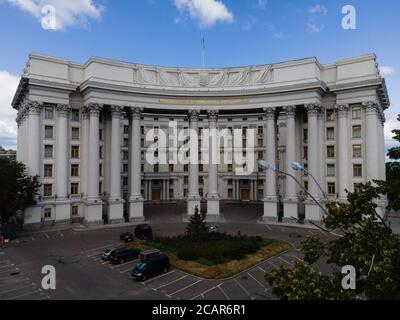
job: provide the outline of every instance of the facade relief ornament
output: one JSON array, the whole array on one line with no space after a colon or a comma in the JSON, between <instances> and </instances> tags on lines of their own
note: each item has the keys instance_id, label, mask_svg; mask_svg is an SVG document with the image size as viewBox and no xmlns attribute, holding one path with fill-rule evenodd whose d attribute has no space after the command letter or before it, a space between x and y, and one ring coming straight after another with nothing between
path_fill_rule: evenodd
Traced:
<instances>
[{"instance_id":1,"label":"facade relief ornament","mask_svg":"<svg viewBox=\"0 0 400 320\"><path fill-rule=\"evenodd\" d=\"M266 107L262 109L265 113L266 119L269 120L275 120L276 114L276 109L271 107Z\"/></svg>"},{"instance_id":2,"label":"facade relief ornament","mask_svg":"<svg viewBox=\"0 0 400 320\"><path fill-rule=\"evenodd\" d=\"M81 114L82 112L82 119L84 120L88 120L90 115L90 111L88 107L86 106L85 105L82 109Z\"/></svg>"},{"instance_id":3,"label":"facade relief ornament","mask_svg":"<svg viewBox=\"0 0 400 320\"><path fill-rule=\"evenodd\" d=\"M102 108L102 105L97 103L90 103L87 105L87 109L90 115L97 116L99 116L100 112Z\"/></svg>"},{"instance_id":4,"label":"facade relief ornament","mask_svg":"<svg viewBox=\"0 0 400 320\"><path fill-rule=\"evenodd\" d=\"M123 107L116 105L111 105L111 113L113 117L120 117L121 115L121 113L123 109Z\"/></svg>"},{"instance_id":5,"label":"facade relief ornament","mask_svg":"<svg viewBox=\"0 0 400 320\"><path fill-rule=\"evenodd\" d=\"M41 111L43 107L43 104L39 102L35 101L26 101L25 103L25 107L28 113L31 114L40 114Z\"/></svg>"},{"instance_id":6,"label":"facade relief ornament","mask_svg":"<svg viewBox=\"0 0 400 320\"><path fill-rule=\"evenodd\" d=\"M144 110L144 108L137 106L132 108L131 109L131 116L132 120L140 120L142 113Z\"/></svg>"},{"instance_id":7,"label":"facade relief ornament","mask_svg":"<svg viewBox=\"0 0 400 320\"><path fill-rule=\"evenodd\" d=\"M314 116L318 116L318 115L322 110L322 106L320 104L314 103L312 104L306 104L305 107L309 115Z\"/></svg>"},{"instance_id":8,"label":"facade relief ornament","mask_svg":"<svg viewBox=\"0 0 400 320\"><path fill-rule=\"evenodd\" d=\"M340 105L335 105L334 110L335 108L335 110L338 114L340 116L347 116L348 114L348 112L350 108L348 104L338 104Z\"/></svg>"},{"instance_id":9,"label":"facade relief ornament","mask_svg":"<svg viewBox=\"0 0 400 320\"><path fill-rule=\"evenodd\" d=\"M59 117L68 117L71 110L71 106L66 104L58 104L56 107L57 112Z\"/></svg>"},{"instance_id":10,"label":"facade relief ornament","mask_svg":"<svg viewBox=\"0 0 400 320\"><path fill-rule=\"evenodd\" d=\"M296 107L295 105L291 105L289 106L285 106L284 109L286 113L287 117L295 117Z\"/></svg>"},{"instance_id":11,"label":"facade relief ornament","mask_svg":"<svg viewBox=\"0 0 400 320\"><path fill-rule=\"evenodd\" d=\"M217 121L218 116L219 112L219 110L212 109L214 110L208 110L207 113L210 120Z\"/></svg>"},{"instance_id":12,"label":"facade relief ornament","mask_svg":"<svg viewBox=\"0 0 400 320\"><path fill-rule=\"evenodd\" d=\"M367 102L363 102L362 105L363 109L368 113L380 112L379 111L379 103L375 101L365 101Z\"/></svg>"},{"instance_id":13,"label":"facade relief ornament","mask_svg":"<svg viewBox=\"0 0 400 320\"><path fill-rule=\"evenodd\" d=\"M189 110L189 120L192 121L198 121L200 112L199 110Z\"/></svg>"}]
</instances>

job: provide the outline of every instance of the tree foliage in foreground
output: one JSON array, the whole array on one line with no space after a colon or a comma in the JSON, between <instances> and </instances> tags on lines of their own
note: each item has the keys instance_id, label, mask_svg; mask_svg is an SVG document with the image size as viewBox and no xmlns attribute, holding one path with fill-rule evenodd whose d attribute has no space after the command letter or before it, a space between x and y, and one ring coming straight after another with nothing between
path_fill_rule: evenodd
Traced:
<instances>
[{"instance_id":1,"label":"tree foliage in foreground","mask_svg":"<svg viewBox=\"0 0 400 320\"><path fill-rule=\"evenodd\" d=\"M40 184L37 176L33 177L27 175L25 165L19 162L5 158L0 158L0 223L7 223L12 217L16 216L17 212L35 204L35 197L37 194Z\"/></svg>"},{"instance_id":2,"label":"tree foliage in foreground","mask_svg":"<svg viewBox=\"0 0 400 320\"><path fill-rule=\"evenodd\" d=\"M282 267L267 274L266 279L273 288L273 293L281 299L304 299L308 300L327 299L353 299L361 295L371 299L400 299L400 240L384 223L377 214L375 210L377 206L374 201L384 191L382 187L374 187L371 183L361 184L356 192L348 194L348 203L331 202L327 204L329 215L323 219L323 226L331 231L335 230L343 235L330 241L323 242L319 236L310 236L302 241L301 252L305 255L304 262L297 262L292 269L288 270ZM343 290L341 283L344 276L340 271L341 267L347 265L353 265L356 271L356 290ZM313 264L322 259L332 266L332 272L328 275L324 275L314 270Z\"/></svg>"}]
</instances>

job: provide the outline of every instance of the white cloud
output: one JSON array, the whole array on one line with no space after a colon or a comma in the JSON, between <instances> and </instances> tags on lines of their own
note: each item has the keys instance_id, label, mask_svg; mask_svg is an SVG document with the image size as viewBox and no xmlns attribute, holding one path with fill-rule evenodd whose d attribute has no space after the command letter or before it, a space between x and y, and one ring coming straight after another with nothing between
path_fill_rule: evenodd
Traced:
<instances>
[{"instance_id":1,"label":"white cloud","mask_svg":"<svg viewBox=\"0 0 400 320\"><path fill-rule=\"evenodd\" d=\"M103 6L94 4L92 0L5 0L10 4L17 7L22 10L30 13L41 22L44 16L42 12L42 8L47 5L52 5L55 9L55 30L63 30L71 26L86 26L89 18L99 19L101 17L103 10Z\"/></svg>"},{"instance_id":2,"label":"white cloud","mask_svg":"<svg viewBox=\"0 0 400 320\"><path fill-rule=\"evenodd\" d=\"M2 146L6 149L13 148L11 149L16 149L17 126L15 121L17 113L12 107L11 104L14 94L15 93L19 83L19 77L13 75L6 71L0 71L0 146Z\"/></svg>"},{"instance_id":3,"label":"white cloud","mask_svg":"<svg viewBox=\"0 0 400 320\"><path fill-rule=\"evenodd\" d=\"M284 37L285 36L283 32L274 32L272 36L277 39L283 39Z\"/></svg>"},{"instance_id":4,"label":"white cloud","mask_svg":"<svg viewBox=\"0 0 400 320\"><path fill-rule=\"evenodd\" d=\"M324 27L323 25L315 22L309 22L308 25L308 29L309 31L314 33L318 33L322 31Z\"/></svg>"},{"instance_id":5,"label":"white cloud","mask_svg":"<svg viewBox=\"0 0 400 320\"><path fill-rule=\"evenodd\" d=\"M262 8L260 9L265 10L267 7L268 1L266 0L258 0L257 4L259 8Z\"/></svg>"},{"instance_id":6,"label":"white cloud","mask_svg":"<svg viewBox=\"0 0 400 320\"><path fill-rule=\"evenodd\" d=\"M225 5L221 1L215 0L172 0L177 9L182 13L187 12L191 18L198 21L201 28L205 28L214 26L218 22L226 22L230 23L234 21L234 16Z\"/></svg>"},{"instance_id":7,"label":"white cloud","mask_svg":"<svg viewBox=\"0 0 400 320\"><path fill-rule=\"evenodd\" d=\"M322 5L318 4L316 4L316 5L309 8L309 13L314 14L318 14L327 15L328 11L326 7Z\"/></svg>"},{"instance_id":8,"label":"white cloud","mask_svg":"<svg viewBox=\"0 0 400 320\"><path fill-rule=\"evenodd\" d=\"M395 74L395 69L393 67L389 66L381 66L380 68L379 66L381 76L385 77L388 76Z\"/></svg>"}]
</instances>

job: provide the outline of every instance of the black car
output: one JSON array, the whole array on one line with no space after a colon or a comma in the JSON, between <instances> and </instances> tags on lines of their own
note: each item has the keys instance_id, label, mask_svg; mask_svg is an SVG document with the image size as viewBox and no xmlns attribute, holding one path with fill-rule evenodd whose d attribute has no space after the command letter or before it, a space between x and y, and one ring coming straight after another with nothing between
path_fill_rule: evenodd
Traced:
<instances>
[{"instance_id":1,"label":"black car","mask_svg":"<svg viewBox=\"0 0 400 320\"><path fill-rule=\"evenodd\" d=\"M114 248L112 249L106 249L102 255L102 259L106 261L110 261L112 256L117 252L122 250L126 250L126 248Z\"/></svg>"},{"instance_id":2,"label":"black car","mask_svg":"<svg viewBox=\"0 0 400 320\"><path fill-rule=\"evenodd\" d=\"M135 237L139 239L144 240L152 239L152 228L150 225L146 224L140 224L136 226L135 229L134 234L135 232Z\"/></svg>"},{"instance_id":3,"label":"black car","mask_svg":"<svg viewBox=\"0 0 400 320\"><path fill-rule=\"evenodd\" d=\"M127 232L120 234L120 241L126 242L125 243L134 241L134 237L132 233L128 232Z\"/></svg>"},{"instance_id":4,"label":"black car","mask_svg":"<svg viewBox=\"0 0 400 320\"><path fill-rule=\"evenodd\" d=\"M170 262L168 256L163 254L154 257L146 262L142 262L137 264L132 271L131 278L140 281L144 281L149 278L156 275L167 272L170 268Z\"/></svg>"},{"instance_id":5,"label":"black car","mask_svg":"<svg viewBox=\"0 0 400 320\"><path fill-rule=\"evenodd\" d=\"M139 256L141 251L140 249L134 249L126 248L123 250L119 250L112 254L110 260L112 264L120 264L133 260L138 259Z\"/></svg>"}]
</instances>

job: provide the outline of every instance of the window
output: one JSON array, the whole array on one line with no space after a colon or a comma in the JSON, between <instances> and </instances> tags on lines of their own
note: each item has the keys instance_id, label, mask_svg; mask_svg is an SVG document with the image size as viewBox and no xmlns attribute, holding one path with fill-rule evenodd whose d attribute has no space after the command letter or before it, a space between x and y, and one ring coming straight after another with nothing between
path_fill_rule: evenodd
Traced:
<instances>
[{"instance_id":1,"label":"window","mask_svg":"<svg viewBox=\"0 0 400 320\"><path fill-rule=\"evenodd\" d=\"M79 128L72 128L71 135L71 139L74 140L79 140L80 138L80 133Z\"/></svg>"},{"instance_id":2,"label":"window","mask_svg":"<svg viewBox=\"0 0 400 320\"><path fill-rule=\"evenodd\" d=\"M71 121L78 122L80 121L80 113L78 109L72 109L71 114Z\"/></svg>"},{"instance_id":3,"label":"window","mask_svg":"<svg viewBox=\"0 0 400 320\"><path fill-rule=\"evenodd\" d=\"M333 109L330 109L326 110L326 121L334 121L334 111Z\"/></svg>"},{"instance_id":4,"label":"window","mask_svg":"<svg viewBox=\"0 0 400 320\"><path fill-rule=\"evenodd\" d=\"M306 146L304 147L303 148L303 157L304 159L308 159L308 147Z\"/></svg>"},{"instance_id":5,"label":"window","mask_svg":"<svg viewBox=\"0 0 400 320\"><path fill-rule=\"evenodd\" d=\"M357 125L352 127L352 135L353 139L357 139L361 138L361 126L359 125Z\"/></svg>"},{"instance_id":6,"label":"window","mask_svg":"<svg viewBox=\"0 0 400 320\"><path fill-rule=\"evenodd\" d=\"M188 176L185 176L184 179L184 184L188 184Z\"/></svg>"},{"instance_id":7,"label":"window","mask_svg":"<svg viewBox=\"0 0 400 320\"><path fill-rule=\"evenodd\" d=\"M326 139L329 140L334 140L335 138L335 133L334 128L327 128L326 131Z\"/></svg>"},{"instance_id":8,"label":"window","mask_svg":"<svg viewBox=\"0 0 400 320\"><path fill-rule=\"evenodd\" d=\"M78 216L79 214L79 207L77 206L72 206L71 209L71 215L74 216Z\"/></svg>"},{"instance_id":9,"label":"window","mask_svg":"<svg viewBox=\"0 0 400 320\"><path fill-rule=\"evenodd\" d=\"M128 160L128 151L124 151L123 154L123 160Z\"/></svg>"},{"instance_id":10,"label":"window","mask_svg":"<svg viewBox=\"0 0 400 320\"><path fill-rule=\"evenodd\" d=\"M125 176L123 178L123 185L124 187L128 186L128 178L129 177Z\"/></svg>"},{"instance_id":11,"label":"window","mask_svg":"<svg viewBox=\"0 0 400 320\"><path fill-rule=\"evenodd\" d=\"M123 141L123 147L128 147L129 145L129 139L128 138L124 138Z\"/></svg>"},{"instance_id":12,"label":"window","mask_svg":"<svg viewBox=\"0 0 400 320\"><path fill-rule=\"evenodd\" d=\"M188 172L188 166L186 163L184 166L184 172Z\"/></svg>"},{"instance_id":13,"label":"window","mask_svg":"<svg viewBox=\"0 0 400 320\"><path fill-rule=\"evenodd\" d=\"M264 158L263 152L261 151L259 151L258 154L258 159L261 160Z\"/></svg>"},{"instance_id":14,"label":"window","mask_svg":"<svg viewBox=\"0 0 400 320\"><path fill-rule=\"evenodd\" d=\"M141 164L141 172L144 172L144 164Z\"/></svg>"},{"instance_id":15,"label":"window","mask_svg":"<svg viewBox=\"0 0 400 320\"><path fill-rule=\"evenodd\" d=\"M335 158L335 147L333 146L327 146L327 157L330 158Z\"/></svg>"},{"instance_id":16,"label":"window","mask_svg":"<svg viewBox=\"0 0 400 320\"><path fill-rule=\"evenodd\" d=\"M71 183L71 190L70 194L73 195L78 195L79 191L79 184L77 183Z\"/></svg>"},{"instance_id":17,"label":"window","mask_svg":"<svg viewBox=\"0 0 400 320\"><path fill-rule=\"evenodd\" d=\"M263 139L261 138L259 139L258 140L258 147L262 147L263 145Z\"/></svg>"},{"instance_id":18,"label":"window","mask_svg":"<svg viewBox=\"0 0 400 320\"><path fill-rule=\"evenodd\" d=\"M232 189L228 189L228 198L233 198L233 190Z\"/></svg>"},{"instance_id":19,"label":"window","mask_svg":"<svg viewBox=\"0 0 400 320\"><path fill-rule=\"evenodd\" d=\"M53 126L45 126L45 139L52 139L53 137Z\"/></svg>"},{"instance_id":20,"label":"window","mask_svg":"<svg viewBox=\"0 0 400 320\"><path fill-rule=\"evenodd\" d=\"M71 158L79 158L79 146L71 146Z\"/></svg>"},{"instance_id":21,"label":"window","mask_svg":"<svg viewBox=\"0 0 400 320\"><path fill-rule=\"evenodd\" d=\"M354 191L355 192L359 192L360 190L361 184L360 183L356 183L353 185Z\"/></svg>"},{"instance_id":22,"label":"window","mask_svg":"<svg viewBox=\"0 0 400 320\"><path fill-rule=\"evenodd\" d=\"M258 134L263 134L263 127L262 126L258 126Z\"/></svg>"},{"instance_id":23,"label":"window","mask_svg":"<svg viewBox=\"0 0 400 320\"><path fill-rule=\"evenodd\" d=\"M101 181L99 183L99 191L98 189L100 195L102 192L102 187L103 185Z\"/></svg>"},{"instance_id":24,"label":"window","mask_svg":"<svg viewBox=\"0 0 400 320\"><path fill-rule=\"evenodd\" d=\"M204 184L204 180L203 176L199 176L199 180L198 180L200 185Z\"/></svg>"},{"instance_id":25,"label":"window","mask_svg":"<svg viewBox=\"0 0 400 320\"><path fill-rule=\"evenodd\" d=\"M361 107L359 106L353 106L352 109L352 119L361 119Z\"/></svg>"},{"instance_id":26,"label":"window","mask_svg":"<svg viewBox=\"0 0 400 320\"><path fill-rule=\"evenodd\" d=\"M159 172L159 166L160 165L156 164L154 166L154 172L157 173Z\"/></svg>"},{"instance_id":27,"label":"window","mask_svg":"<svg viewBox=\"0 0 400 320\"><path fill-rule=\"evenodd\" d=\"M360 164L353 164L353 176L356 177L362 177L362 165Z\"/></svg>"},{"instance_id":28,"label":"window","mask_svg":"<svg viewBox=\"0 0 400 320\"><path fill-rule=\"evenodd\" d=\"M104 171L102 170L103 168L102 164L99 164L99 176L102 177L103 176L102 172Z\"/></svg>"},{"instance_id":29,"label":"window","mask_svg":"<svg viewBox=\"0 0 400 320\"><path fill-rule=\"evenodd\" d=\"M102 141L103 139L103 129L99 129L99 140Z\"/></svg>"},{"instance_id":30,"label":"window","mask_svg":"<svg viewBox=\"0 0 400 320\"><path fill-rule=\"evenodd\" d=\"M141 147L143 148L145 145L144 139L141 139Z\"/></svg>"},{"instance_id":31,"label":"window","mask_svg":"<svg viewBox=\"0 0 400 320\"><path fill-rule=\"evenodd\" d=\"M304 187L307 191L308 189L308 181L304 181Z\"/></svg>"},{"instance_id":32,"label":"window","mask_svg":"<svg viewBox=\"0 0 400 320\"><path fill-rule=\"evenodd\" d=\"M264 184L264 180L258 180L258 186L263 186Z\"/></svg>"},{"instance_id":33,"label":"window","mask_svg":"<svg viewBox=\"0 0 400 320\"><path fill-rule=\"evenodd\" d=\"M172 179L169 180L169 185L172 186L174 185L174 180Z\"/></svg>"},{"instance_id":34,"label":"window","mask_svg":"<svg viewBox=\"0 0 400 320\"><path fill-rule=\"evenodd\" d=\"M52 177L53 175L53 165L49 164L45 164L47 165L44 165L44 177Z\"/></svg>"},{"instance_id":35,"label":"window","mask_svg":"<svg viewBox=\"0 0 400 320\"><path fill-rule=\"evenodd\" d=\"M52 158L53 156L53 146L51 145L45 145L45 147L44 154L45 158Z\"/></svg>"},{"instance_id":36,"label":"window","mask_svg":"<svg viewBox=\"0 0 400 320\"><path fill-rule=\"evenodd\" d=\"M232 179L228 179L227 181L227 185L230 186L234 185L233 184L233 180Z\"/></svg>"},{"instance_id":37,"label":"window","mask_svg":"<svg viewBox=\"0 0 400 320\"><path fill-rule=\"evenodd\" d=\"M77 164L72 164L71 167L71 177L78 177L79 175L79 165Z\"/></svg>"},{"instance_id":38,"label":"window","mask_svg":"<svg viewBox=\"0 0 400 320\"><path fill-rule=\"evenodd\" d=\"M174 199L174 190L173 189L169 189L169 199Z\"/></svg>"},{"instance_id":39,"label":"window","mask_svg":"<svg viewBox=\"0 0 400 320\"><path fill-rule=\"evenodd\" d=\"M101 145L99 148L99 158L102 159L103 157L103 148Z\"/></svg>"},{"instance_id":40,"label":"window","mask_svg":"<svg viewBox=\"0 0 400 320\"><path fill-rule=\"evenodd\" d=\"M361 158L362 156L362 149L361 145L353 145L353 158Z\"/></svg>"},{"instance_id":41,"label":"window","mask_svg":"<svg viewBox=\"0 0 400 320\"><path fill-rule=\"evenodd\" d=\"M184 197L186 198L188 194L188 190L186 189L184 189Z\"/></svg>"},{"instance_id":42,"label":"window","mask_svg":"<svg viewBox=\"0 0 400 320\"><path fill-rule=\"evenodd\" d=\"M45 208L44 211L44 218L47 219L51 219L52 215L52 209L50 208Z\"/></svg>"},{"instance_id":43,"label":"window","mask_svg":"<svg viewBox=\"0 0 400 320\"><path fill-rule=\"evenodd\" d=\"M333 182L329 182L327 185L327 190L328 194L334 195L335 193L336 195L336 184Z\"/></svg>"},{"instance_id":44,"label":"window","mask_svg":"<svg viewBox=\"0 0 400 320\"><path fill-rule=\"evenodd\" d=\"M54 118L54 109L51 107L46 107L45 110L44 116L46 120L53 120Z\"/></svg>"},{"instance_id":45,"label":"window","mask_svg":"<svg viewBox=\"0 0 400 320\"><path fill-rule=\"evenodd\" d=\"M304 142L308 142L308 129L306 128L304 129L303 130L303 140Z\"/></svg>"},{"instance_id":46,"label":"window","mask_svg":"<svg viewBox=\"0 0 400 320\"><path fill-rule=\"evenodd\" d=\"M128 164L123 164L123 173L128 173L129 169L128 171Z\"/></svg>"},{"instance_id":47,"label":"window","mask_svg":"<svg viewBox=\"0 0 400 320\"><path fill-rule=\"evenodd\" d=\"M143 126L141 126L141 134L144 135L145 133L145 127Z\"/></svg>"},{"instance_id":48,"label":"window","mask_svg":"<svg viewBox=\"0 0 400 320\"><path fill-rule=\"evenodd\" d=\"M263 121L264 120L263 117L258 117L258 121Z\"/></svg>"},{"instance_id":49,"label":"window","mask_svg":"<svg viewBox=\"0 0 400 320\"><path fill-rule=\"evenodd\" d=\"M44 184L43 187L43 195L44 197L48 197L52 196L52 184Z\"/></svg>"},{"instance_id":50,"label":"window","mask_svg":"<svg viewBox=\"0 0 400 320\"><path fill-rule=\"evenodd\" d=\"M332 177L336 176L335 164L327 164L327 175L328 177Z\"/></svg>"},{"instance_id":51,"label":"window","mask_svg":"<svg viewBox=\"0 0 400 320\"><path fill-rule=\"evenodd\" d=\"M126 124L123 128L123 134L129 134L129 126L126 126Z\"/></svg>"},{"instance_id":52,"label":"window","mask_svg":"<svg viewBox=\"0 0 400 320\"><path fill-rule=\"evenodd\" d=\"M203 196L203 189L199 189L199 194L202 198Z\"/></svg>"},{"instance_id":53,"label":"window","mask_svg":"<svg viewBox=\"0 0 400 320\"><path fill-rule=\"evenodd\" d=\"M169 166L169 172L174 172L174 166L175 165L171 164Z\"/></svg>"},{"instance_id":54,"label":"window","mask_svg":"<svg viewBox=\"0 0 400 320\"><path fill-rule=\"evenodd\" d=\"M228 164L228 172L232 172L233 170L232 164Z\"/></svg>"}]
</instances>

